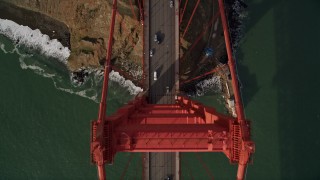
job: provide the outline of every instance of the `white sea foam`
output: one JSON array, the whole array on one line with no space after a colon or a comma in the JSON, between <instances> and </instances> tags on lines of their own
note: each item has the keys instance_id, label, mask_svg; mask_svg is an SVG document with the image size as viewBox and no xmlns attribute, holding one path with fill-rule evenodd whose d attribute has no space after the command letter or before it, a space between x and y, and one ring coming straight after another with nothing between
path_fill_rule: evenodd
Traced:
<instances>
[{"instance_id":1,"label":"white sea foam","mask_svg":"<svg viewBox=\"0 0 320 180\"><path fill-rule=\"evenodd\" d=\"M88 96L86 92L89 90L87 90L75 91L70 89L62 88L57 86L56 83L54 83L55 87L60 90L66 92L70 93L71 94L75 94L82 97L90 99L98 103L99 102L97 98L97 92L95 95L89 96Z\"/></svg>"},{"instance_id":2,"label":"white sea foam","mask_svg":"<svg viewBox=\"0 0 320 180\"><path fill-rule=\"evenodd\" d=\"M214 91L217 92L222 90L221 82L220 77L221 76L213 76L212 78L204 80L196 84L196 95L198 96L202 96L206 93L210 91Z\"/></svg>"},{"instance_id":3,"label":"white sea foam","mask_svg":"<svg viewBox=\"0 0 320 180\"><path fill-rule=\"evenodd\" d=\"M75 94L80 96L86 98L90 99L96 102L98 102L97 95L96 91L93 95L88 95L88 93L86 92L95 91L95 87L92 87L93 86L92 84L90 88L83 90L78 90L71 88L61 88L58 82L61 77L58 75L54 73L48 73L47 70L43 69L42 67L35 64L31 64L27 63L26 58L28 58L32 57L32 55L24 54L18 51L17 45L11 50L6 50L4 44L0 43L0 47L3 52L7 53L11 53L11 54L15 53L19 55L19 59L20 67L25 70L31 70L37 74L38 74L44 77L52 79L52 80L54 84L55 88L65 92L67 92L71 94Z\"/></svg>"},{"instance_id":4,"label":"white sea foam","mask_svg":"<svg viewBox=\"0 0 320 180\"><path fill-rule=\"evenodd\" d=\"M15 41L16 43L24 45L28 47L31 47L35 49L40 50L41 53L47 56L58 58L60 61L66 64L67 63L67 59L70 55L70 50L66 47L65 47L57 40L56 39L50 40L49 36L46 35L41 33L39 29L33 30L27 26L23 26L16 23L10 20L2 19L0 17L0 34L2 34ZM2 45L1 48L2 50Z\"/></svg>"},{"instance_id":5,"label":"white sea foam","mask_svg":"<svg viewBox=\"0 0 320 180\"><path fill-rule=\"evenodd\" d=\"M5 45L0 42L0 47L2 51L6 54L8 53L5 49Z\"/></svg>"},{"instance_id":6,"label":"white sea foam","mask_svg":"<svg viewBox=\"0 0 320 180\"><path fill-rule=\"evenodd\" d=\"M129 70L129 74L133 77L140 78L138 77L142 77L143 73L142 68L136 71L132 70Z\"/></svg>"},{"instance_id":7,"label":"white sea foam","mask_svg":"<svg viewBox=\"0 0 320 180\"><path fill-rule=\"evenodd\" d=\"M143 91L143 89L134 85L132 82L133 81L127 80L119 74L119 73L112 70L109 74L109 79L118 83L122 86L126 88L127 88L131 95L135 95Z\"/></svg>"},{"instance_id":8,"label":"white sea foam","mask_svg":"<svg viewBox=\"0 0 320 180\"><path fill-rule=\"evenodd\" d=\"M99 69L88 69L89 74L93 74L89 78L91 82L89 86L87 83L88 87L84 89L80 87L61 87L66 85L60 83L61 77L57 74L53 73L49 73L45 66L38 65L34 63L30 64L29 59L33 55L25 54L20 52L17 45L11 50L6 50L4 44L0 43L0 47L3 52L8 53L15 53L19 55L19 59L20 67L25 70L31 70L36 73L44 77L52 79L53 82L56 89L72 94L75 94L82 97L90 99L96 102L99 102L98 97L98 90L97 88L98 84L102 83L103 75L103 70ZM125 79L117 72L112 71L109 75L110 80L118 83L129 91L131 95L135 95L143 90L139 87L137 87L130 81Z\"/></svg>"},{"instance_id":9,"label":"white sea foam","mask_svg":"<svg viewBox=\"0 0 320 180\"><path fill-rule=\"evenodd\" d=\"M48 73L46 69L43 67L33 63L27 63L26 58L32 57L32 55L20 53L18 49L18 45L24 45L31 48L39 50L44 55L53 57L57 58L62 62L66 64L68 58L70 54L70 50L55 39L51 40L47 35L43 34L37 29L33 30L26 26L22 26L14 22L9 20L5 20L0 18L0 33L6 36L16 42L16 46L11 50L6 50L4 44L0 42L0 49L5 53L15 53L20 55L19 60L21 69L27 69L31 70L40 75L44 77L50 78L54 81L54 86L58 89L69 93L78 95L82 97L88 98L98 103L98 96L96 91L97 83L101 83L103 76L103 71L99 70L93 70L89 73L95 73L92 80L90 88L78 90L77 89L62 87L58 81L61 77L54 73ZM143 89L134 85L131 80L127 80L123 77L117 72L111 71L109 75L110 80L118 83L122 86L128 90L131 95L135 95L143 91ZM138 71L131 74L137 76L141 75L142 71ZM94 91L94 93L89 93Z\"/></svg>"},{"instance_id":10,"label":"white sea foam","mask_svg":"<svg viewBox=\"0 0 320 180\"><path fill-rule=\"evenodd\" d=\"M52 78L56 76L55 74L46 73L46 71L40 67L35 65L28 65L24 62L24 58L22 57L19 58L20 66L23 69L28 69L32 70L36 73L44 77L48 78Z\"/></svg>"}]
</instances>

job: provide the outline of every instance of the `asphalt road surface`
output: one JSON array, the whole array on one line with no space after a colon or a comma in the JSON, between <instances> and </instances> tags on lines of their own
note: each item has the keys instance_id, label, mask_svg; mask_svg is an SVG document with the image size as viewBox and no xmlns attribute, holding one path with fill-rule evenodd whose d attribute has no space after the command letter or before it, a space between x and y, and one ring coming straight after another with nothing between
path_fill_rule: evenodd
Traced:
<instances>
[{"instance_id":1,"label":"asphalt road surface","mask_svg":"<svg viewBox=\"0 0 320 180\"><path fill-rule=\"evenodd\" d=\"M175 10L169 6L169 0L150 0L149 3L149 43L150 49L154 52L152 57L149 58L149 103L154 104L175 104L175 30ZM175 153L149 153L149 180L163 180L169 176L174 180L175 168L176 167L175 160ZM157 34L160 43L154 42L155 34ZM157 80L154 79L154 75L155 71L157 75Z\"/></svg>"},{"instance_id":2,"label":"asphalt road surface","mask_svg":"<svg viewBox=\"0 0 320 180\"><path fill-rule=\"evenodd\" d=\"M176 168L175 159L175 153L150 153L149 156L149 172L150 180L164 180L168 177L172 178L170 179L174 179L176 178L174 174L175 174L175 166Z\"/></svg>"},{"instance_id":3,"label":"asphalt road surface","mask_svg":"<svg viewBox=\"0 0 320 180\"><path fill-rule=\"evenodd\" d=\"M175 20L175 14L174 7L172 8L169 7L169 0L150 0L149 10L150 15L149 24L150 32L149 43L150 49L154 51L153 57L150 57L149 68L149 103L156 104L174 104L175 90L174 86L175 84L175 26L174 28ZM157 34L160 44L154 41L155 34ZM158 73L157 74L157 80L154 79L154 72Z\"/></svg>"}]
</instances>

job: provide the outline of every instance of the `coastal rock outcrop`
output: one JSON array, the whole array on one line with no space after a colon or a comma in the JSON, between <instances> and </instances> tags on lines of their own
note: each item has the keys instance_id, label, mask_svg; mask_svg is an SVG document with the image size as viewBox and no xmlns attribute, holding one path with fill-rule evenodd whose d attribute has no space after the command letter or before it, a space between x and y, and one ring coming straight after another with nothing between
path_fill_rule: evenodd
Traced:
<instances>
[{"instance_id":1,"label":"coastal rock outcrop","mask_svg":"<svg viewBox=\"0 0 320 180\"><path fill-rule=\"evenodd\" d=\"M68 46L71 50L71 54L68 60L68 67L72 72L82 67L88 67L95 68L101 66L105 60L107 43L111 18L112 1L102 0L14 0L0 0L1 6L4 12L0 13L5 17L0 18L6 18L17 21L22 25L26 25L32 28L38 28L45 34L52 38L57 38L61 41L63 45ZM126 62L130 62L135 64L139 64L141 60L142 54L142 26L134 17L139 17L139 12L138 7L133 5L133 10L136 15L133 15L129 1L118 1L118 9L113 40L113 52L112 59L114 64L122 64ZM30 10L29 17L23 17L27 15L18 11L19 7L23 9ZM46 22L39 25L32 26L32 24L36 24L40 21Z\"/></svg>"}]
</instances>

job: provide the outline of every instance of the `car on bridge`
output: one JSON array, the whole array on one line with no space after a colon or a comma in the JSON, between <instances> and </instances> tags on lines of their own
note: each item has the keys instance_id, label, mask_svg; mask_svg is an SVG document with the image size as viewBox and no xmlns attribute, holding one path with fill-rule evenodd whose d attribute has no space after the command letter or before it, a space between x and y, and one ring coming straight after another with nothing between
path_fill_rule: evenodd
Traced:
<instances>
[{"instance_id":1,"label":"car on bridge","mask_svg":"<svg viewBox=\"0 0 320 180\"><path fill-rule=\"evenodd\" d=\"M170 0L169 4L170 8L173 8L174 7L174 3L173 0Z\"/></svg>"},{"instance_id":2,"label":"car on bridge","mask_svg":"<svg viewBox=\"0 0 320 180\"><path fill-rule=\"evenodd\" d=\"M154 81L158 80L157 79L157 73L158 72L154 71Z\"/></svg>"},{"instance_id":3,"label":"car on bridge","mask_svg":"<svg viewBox=\"0 0 320 180\"><path fill-rule=\"evenodd\" d=\"M155 34L154 39L154 41L158 44L160 44L160 39L157 34Z\"/></svg>"},{"instance_id":4,"label":"car on bridge","mask_svg":"<svg viewBox=\"0 0 320 180\"><path fill-rule=\"evenodd\" d=\"M153 49L150 49L150 50L149 54L150 52L149 56L152 57L153 57L154 52Z\"/></svg>"}]
</instances>

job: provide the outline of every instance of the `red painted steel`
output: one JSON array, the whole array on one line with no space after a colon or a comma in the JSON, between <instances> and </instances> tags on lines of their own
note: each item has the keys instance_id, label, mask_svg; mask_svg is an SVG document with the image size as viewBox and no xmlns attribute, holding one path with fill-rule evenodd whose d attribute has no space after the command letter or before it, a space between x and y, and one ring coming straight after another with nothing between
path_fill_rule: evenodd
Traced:
<instances>
[{"instance_id":1,"label":"red painted steel","mask_svg":"<svg viewBox=\"0 0 320 180\"><path fill-rule=\"evenodd\" d=\"M140 16L140 20L141 20L143 16L142 9L142 5L140 0L138 0L138 4Z\"/></svg>"},{"instance_id":2,"label":"red painted steel","mask_svg":"<svg viewBox=\"0 0 320 180\"><path fill-rule=\"evenodd\" d=\"M112 14L112 18L110 26L108 44L108 46L106 59L104 71L104 78L102 92L101 100L100 105L98 118L98 122L104 123L103 122L103 121L106 115L106 108L107 108L106 104L106 100L108 92L108 82L109 78L108 78L110 70L110 61L112 53L112 42L114 29L116 13L117 5L117 0L113 0Z\"/></svg>"},{"instance_id":3,"label":"red painted steel","mask_svg":"<svg viewBox=\"0 0 320 180\"><path fill-rule=\"evenodd\" d=\"M182 21L186 7L188 3L188 0L186 0L185 5L184 3L184 7L182 13L180 17L179 24L180 25ZM180 1L180 3L181 3L181 2Z\"/></svg>"},{"instance_id":4,"label":"red painted steel","mask_svg":"<svg viewBox=\"0 0 320 180\"><path fill-rule=\"evenodd\" d=\"M102 165L97 165L98 171L98 176L100 180L105 180L106 178L106 174L104 164L100 164Z\"/></svg>"},{"instance_id":5,"label":"red painted steel","mask_svg":"<svg viewBox=\"0 0 320 180\"><path fill-rule=\"evenodd\" d=\"M172 105L175 107L179 106L189 113L188 114L173 112L175 113L159 114L154 115L147 113L149 107L144 97L137 98L120 109L113 115L106 118L106 127L102 128L105 132L99 135L94 130L93 141L102 137L107 136L104 144L109 144L112 146L105 146L106 151L110 153L109 159L105 159L105 162L112 163L114 155L119 151L126 152L223 152L228 155L231 154L230 149L232 143L231 136L229 132L235 119L218 113L212 108L204 106L199 103L186 98L178 96L176 105ZM169 105L162 106L153 106L162 110L166 109ZM144 108L144 112L139 110Z\"/></svg>"},{"instance_id":6,"label":"red painted steel","mask_svg":"<svg viewBox=\"0 0 320 180\"><path fill-rule=\"evenodd\" d=\"M235 64L233 57L230 38L229 33L228 24L224 8L223 0L218 0L221 17L224 33L225 42L226 46L228 59L228 63L232 79L232 85L234 93L235 101L235 105L237 116L237 124L234 124L232 133L234 139L232 148L234 152L233 153L234 157L231 157L231 161L235 161L238 162L238 166L237 179L240 180L244 179L245 175L245 170L249 160L250 156L254 151L254 143L250 139L250 129L248 128L249 124L245 119L245 117L241 99L240 92L238 84L238 79Z\"/></svg>"},{"instance_id":7,"label":"red painted steel","mask_svg":"<svg viewBox=\"0 0 320 180\"><path fill-rule=\"evenodd\" d=\"M204 30L196 39L193 43L191 47L188 50L188 52L191 52L193 49L198 43L207 31L208 29L219 16L220 14L220 12L217 12L207 25L206 25ZM185 59L187 52L186 52L181 59L182 62Z\"/></svg>"},{"instance_id":8,"label":"red painted steel","mask_svg":"<svg viewBox=\"0 0 320 180\"><path fill-rule=\"evenodd\" d=\"M212 74L218 71L219 69L220 71L220 66L217 66L217 67L210 71L201 75L185 81L181 82L181 85L188 83L201 78L208 75Z\"/></svg>"},{"instance_id":9,"label":"red painted steel","mask_svg":"<svg viewBox=\"0 0 320 180\"><path fill-rule=\"evenodd\" d=\"M183 39L185 35L192 20L195 12L200 2L200 0L198 0L195 7L194 8L194 9L190 18L184 32L182 36Z\"/></svg>"},{"instance_id":10,"label":"red painted steel","mask_svg":"<svg viewBox=\"0 0 320 180\"><path fill-rule=\"evenodd\" d=\"M138 21L138 18L137 18L133 8L132 1L133 0L129 0L130 6L132 13L133 14L135 19Z\"/></svg>"},{"instance_id":11,"label":"red painted steel","mask_svg":"<svg viewBox=\"0 0 320 180\"><path fill-rule=\"evenodd\" d=\"M142 28L142 53L143 51L142 58L142 78L140 83L142 88L146 89L144 88L146 88L144 82L146 77L145 72L144 63L145 55L144 51L145 53L145 43L144 45L145 39L145 28L144 15L145 17L144 6L145 2L144 1L146 0L142 0L142 13L144 13L140 16L142 16L141 22L143 27Z\"/></svg>"},{"instance_id":12,"label":"red painted steel","mask_svg":"<svg viewBox=\"0 0 320 180\"><path fill-rule=\"evenodd\" d=\"M223 24L224 33L228 57L228 63L232 78L232 84L235 96L236 106L237 118L232 117L218 113L215 109L181 96L177 96L175 104L157 105L148 104L144 96L140 95L124 106L111 116L106 117L106 102L108 91L108 77L110 69L110 62L112 46L112 41L117 5L117 1L113 0L112 17L108 42L107 59L105 65L104 77L101 101L99 107L99 113L97 121L91 121L91 161L97 165L99 180L106 180L106 175L104 165L105 163L112 164L117 152L222 152L229 158L231 163L238 163L237 179L243 179L245 170L251 155L255 149L254 144L250 139L250 122L245 120L237 79L228 30L228 26L224 10L223 0L219 0L219 7Z\"/></svg>"},{"instance_id":13,"label":"red painted steel","mask_svg":"<svg viewBox=\"0 0 320 180\"><path fill-rule=\"evenodd\" d=\"M99 107L99 111L98 118L97 122L93 122L92 125L92 134L93 132L91 139L94 143L91 144L91 152L92 162L96 163L97 165L98 171L98 175L100 180L104 180L106 179L106 175L104 166L105 160L104 153L104 149L103 149L106 145L103 138L95 138L98 136L97 133L103 133L103 130L100 129L105 126L106 109L107 107L106 103L108 91L108 84L110 68L110 61L112 53L112 43L115 21L117 5L117 0L113 0L112 12L112 16L109 33L108 46L106 59L104 71L104 79L103 83L101 101Z\"/></svg>"},{"instance_id":14,"label":"red painted steel","mask_svg":"<svg viewBox=\"0 0 320 180\"><path fill-rule=\"evenodd\" d=\"M248 155L252 152L253 146L249 142L242 148L242 134L248 134L250 124L244 120L244 127L240 127L235 118L217 113L214 108L207 107L202 104L184 97L178 96L174 105L149 105L144 96L136 98L125 106L121 108L114 114L105 118L105 124L93 122L91 144L92 147L102 139L103 142L100 151L92 152L92 157L99 153L103 154L97 157L103 158L103 163L113 163L114 156L118 152L223 152L232 162L236 163L248 152L242 149L247 147L252 148ZM241 128L248 129L244 132L240 131ZM172 110L168 111L171 106Z\"/></svg>"},{"instance_id":15,"label":"red painted steel","mask_svg":"<svg viewBox=\"0 0 320 180\"><path fill-rule=\"evenodd\" d=\"M233 58L231 43L229 33L228 24L225 13L224 7L223 0L218 0L219 4L219 7L221 15L222 25L223 25L224 35L226 47L228 59L228 63L232 79L232 83L234 91L236 107L236 110L238 118L237 118L239 123L243 120L245 119L241 99L239 87L238 83L238 79L236 70L235 66L235 62Z\"/></svg>"}]
</instances>

